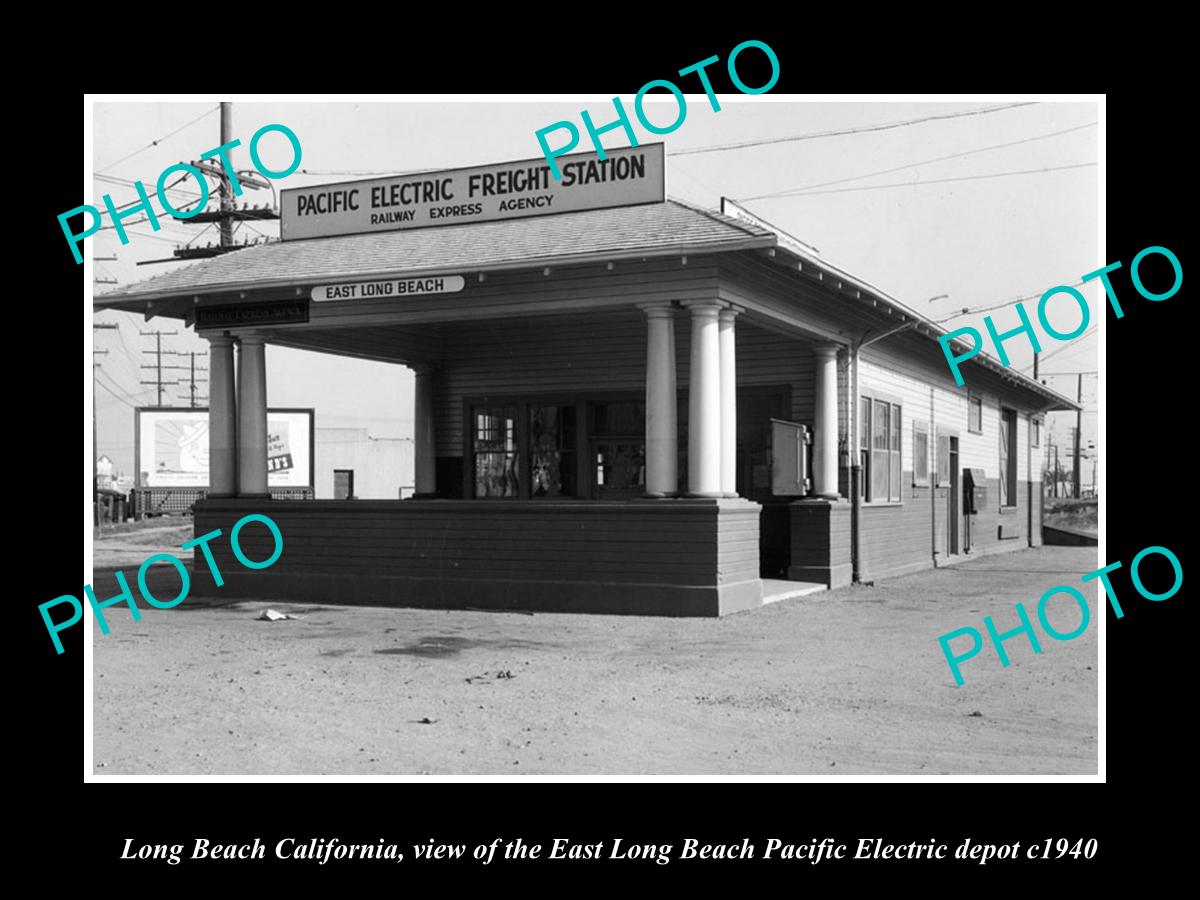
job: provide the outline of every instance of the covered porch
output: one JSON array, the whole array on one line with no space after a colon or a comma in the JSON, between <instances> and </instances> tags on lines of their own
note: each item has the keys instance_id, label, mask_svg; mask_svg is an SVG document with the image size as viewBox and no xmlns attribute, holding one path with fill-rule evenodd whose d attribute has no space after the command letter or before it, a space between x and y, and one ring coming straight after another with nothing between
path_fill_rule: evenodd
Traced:
<instances>
[{"instance_id":1,"label":"covered porch","mask_svg":"<svg viewBox=\"0 0 1200 900\"><path fill-rule=\"evenodd\" d=\"M732 260L774 243L775 236L748 224L669 202L663 205L581 213L549 219L438 228L437 266L379 268L379 244L404 244L407 258L433 233L417 231L267 245L180 271L202 274L203 283L157 291L146 301L146 314L180 316L210 342L210 491L195 507L197 535L226 527L248 512L268 513L281 529L285 550L270 570L250 571L217 556L226 595L341 603L717 616L763 604L763 575L829 584L819 565L794 567L792 524L801 495L816 509L838 504L838 345L835 335L783 302L761 302ZM408 365L415 373L415 497L406 500L284 501L267 498L266 344ZM794 491L779 496L771 465L771 421L806 422L814 435L811 471L800 470L803 448L795 447ZM568 258L486 261L491 236L511 237L542 229L543 244L567 241ZM348 298L329 284L436 276L456 288L395 297L365 291ZM204 558L196 557L197 587L213 587ZM626 246L603 248L616 222ZM353 266L352 251L369 256L373 267ZM652 245L656 232L675 236L666 248ZM242 546L252 559L259 550L248 532ZM255 253L257 267L232 263ZM763 571L769 544L774 568Z\"/></svg>"}]
</instances>

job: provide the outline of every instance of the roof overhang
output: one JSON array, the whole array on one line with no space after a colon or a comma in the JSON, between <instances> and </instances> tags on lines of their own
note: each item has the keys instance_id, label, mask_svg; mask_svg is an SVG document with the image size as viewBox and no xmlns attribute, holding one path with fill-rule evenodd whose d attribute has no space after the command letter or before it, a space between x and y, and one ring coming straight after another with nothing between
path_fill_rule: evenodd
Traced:
<instances>
[{"instance_id":1,"label":"roof overhang","mask_svg":"<svg viewBox=\"0 0 1200 900\"><path fill-rule=\"evenodd\" d=\"M766 257L776 263L812 276L843 295L894 317L899 332L904 326L935 340L950 333L938 324L877 287L816 255L816 250L729 199L722 197L721 213L772 232L776 235L777 245L766 252ZM1078 403L1030 377L1022 374L982 351L966 362L978 365L999 375L1002 381L1027 390L1047 400L1045 411L1081 409ZM960 353L972 349L971 344L954 337L949 345Z\"/></svg>"}]
</instances>

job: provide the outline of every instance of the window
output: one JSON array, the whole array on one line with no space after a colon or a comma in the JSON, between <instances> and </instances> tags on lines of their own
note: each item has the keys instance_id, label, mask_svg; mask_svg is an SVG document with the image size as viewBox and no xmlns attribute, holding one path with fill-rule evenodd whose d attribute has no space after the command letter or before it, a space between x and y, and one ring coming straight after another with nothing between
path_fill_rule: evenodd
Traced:
<instances>
[{"instance_id":1,"label":"window","mask_svg":"<svg viewBox=\"0 0 1200 900\"><path fill-rule=\"evenodd\" d=\"M927 422L913 421L913 486L929 486L930 482L929 451L929 432Z\"/></svg>"},{"instance_id":2,"label":"window","mask_svg":"<svg viewBox=\"0 0 1200 900\"><path fill-rule=\"evenodd\" d=\"M576 407L572 405L563 406L530 404L529 411L530 452L530 493L533 498L571 497L576 495Z\"/></svg>"},{"instance_id":3,"label":"window","mask_svg":"<svg viewBox=\"0 0 1200 900\"><path fill-rule=\"evenodd\" d=\"M1017 450L1016 445L1017 415L1015 410L1002 408L1000 420L1000 506L1017 506Z\"/></svg>"},{"instance_id":4,"label":"window","mask_svg":"<svg viewBox=\"0 0 1200 900\"><path fill-rule=\"evenodd\" d=\"M548 500L571 498L626 499L642 496L645 491L645 404L639 401L607 400L590 402L583 397L559 397L553 398L517 398L467 403L466 413L464 494L475 499Z\"/></svg>"},{"instance_id":5,"label":"window","mask_svg":"<svg viewBox=\"0 0 1200 900\"><path fill-rule=\"evenodd\" d=\"M981 395L970 393L968 401L969 405L968 416L968 431L972 433L982 434L983 430L983 403Z\"/></svg>"},{"instance_id":6,"label":"window","mask_svg":"<svg viewBox=\"0 0 1200 900\"><path fill-rule=\"evenodd\" d=\"M1041 443L1041 429L1042 423L1040 419L1036 418L1030 418L1031 432L1031 443L1032 447L1040 447Z\"/></svg>"},{"instance_id":7,"label":"window","mask_svg":"<svg viewBox=\"0 0 1200 900\"><path fill-rule=\"evenodd\" d=\"M940 487L948 487L950 483L950 464L951 436L939 433L937 437L937 453L936 484Z\"/></svg>"},{"instance_id":8,"label":"window","mask_svg":"<svg viewBox=\"0 0 1200 900\"><path fill-rule=\"evenodd\" d=\"M519 475L517 433L517 407L513 405L475 407L473 416L474 494L476 498L517 498L519 494Z\"/></svg>"},{"instance_id":9,"label":"window","mask_svg":"<svg viewBox=\"0 0 1200 900\"><path fill-rule=\"evenodd\" d=\"M645 404L637 402L603 402L592 404L592 448L594 456L594 480L596 495L599 499L625 499L642 495L645 490L645 445L644 438Z\"/></svg>"},{"instance_id":10,"label":"window","mask_svg":"<svg viewBox=\"0 0 1200 900\"><path fill-rule=\"evenodd\" d=\"M881 399L863 396L862 401L862 434L860 448L863 471L862 480L863 486L862 493L866 502L901 502L901 406Z\"/></svg>"},{"instance_id":11,"label":"window","mask_svg":"<svg viewBox=\"0 0 1200 900\"><path fill-rule=\"evenodd\" d=\"M351 499L354 495L354 474L353 470L336 469L333 471L334 479L334 499L339 500Z\"/></svg>"}]
</instances>

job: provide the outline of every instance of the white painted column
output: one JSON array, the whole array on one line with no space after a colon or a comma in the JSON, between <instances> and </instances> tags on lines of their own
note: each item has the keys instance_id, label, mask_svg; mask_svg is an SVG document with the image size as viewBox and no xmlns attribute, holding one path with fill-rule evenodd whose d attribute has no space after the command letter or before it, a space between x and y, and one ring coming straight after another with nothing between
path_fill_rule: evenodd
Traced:
<instances>
[{"instance_id":1,"label":"white painted column","mask_svg":"<svg viewBox=\"0 0 1200 900\"><path fill-rule=\"evenodd\" d=\"M426 367L414 367L415 377L414 420L414 493L417 498L430 497L436 495L436 456L435 427L433 407L433 369Z\"/></svg>"},{"instance_id":2,"label":"white painted column","mask_svg":"<svg viewBox=\"0 0 1200 900\"><path fill-rule=\"evenodd\" d=\"M721 486L722 437L721 426L721 380L719 326L718 317L723 305L716 301L699 301L684 303L690 309L692 322L689 391L688 496L718 498L724 495Z\"/></svg>"},{"instance_id":3,"label":"white painted column","mask_svg":"<svg viewBox=\"0 0 1200 900\"><path fill-rule=\"evenodd\" d=\"M646 496L657 498L674 496L678 493L677 392L674 329L674 310L669 302L640 305L647 317L647 359L645 405L646 461Z\"/></svg>"},{"instance_id":4,"label":"white painted column","mask_svg":"<svg viewBox=\"0 0 1200 900\"><path fill-rule=\"evenodd\" d=\"M209 497L232 497L237 493L237 443L236 388L234 367L233 338L226 333L205 336L210 345L209 376Z\"/></svg>"},{"instance_id":5,"label":"white painted column","mask_svg":"<svg viewBox=\"0 0 1200 900\"><path fill-rule=\"evenodd\" d=\"M238 475L239 497L269 497L267 470L267 401L265 359L265 340L261 334L247 333L239 336L238 397Z\"/></svg>"},{"instance_id":6,"label":"white painted column","mask_svg":"<svg viewBox=\"0 0 1200 900\"><path fill-rule=\"evenodd\" d=\"M814 425L813 448L813 494L817 497L838 498L838 448L837 359L838 345L827 343L814 345L815 371ZM857 448L850 448L857 454Z\"/></svg>"},{"instance_id":7,"label":"white painted column","mask_svg":"<svg viewBox=\"0 0 1200 900\"><path fill-rule=\"evenodd\" d=\"M719 317L720 389L721 419L721 490L724 495L731 498L737 496L736 480L737 466L736 453L737 427L735 322L739 309L721 309Z\"/></svg>"}]
</instances>

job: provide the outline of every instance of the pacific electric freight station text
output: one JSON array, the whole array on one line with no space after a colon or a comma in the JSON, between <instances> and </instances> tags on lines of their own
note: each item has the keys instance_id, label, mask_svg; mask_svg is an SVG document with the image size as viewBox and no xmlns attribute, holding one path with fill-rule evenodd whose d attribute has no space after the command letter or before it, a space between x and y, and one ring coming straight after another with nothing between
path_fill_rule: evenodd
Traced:
<instances>
[{"instance_id":1,"label":"pacific electric freight station text","mask_svg":"<svg viewBox=\"0 0 1200 900\"><path fill-rule=\"evenodd\" d=\"M453 189L454 179L448 177L372 186L369 190L371 210L382 210L392 207L407 207L423 203L444 203L458 199ZM549 166L542 165L521 169L473 173L467 180L467 198L502 196L509 194L548 189L551 185L551 172ZM572 162L564 164L561 187L645 178L645 160L643 156L624 157ZM297 216L322 215L346 211L359 211L367 188L343 188L334 190L299 193L297 197ZM552 204L553 194L515 200L511 210ZM477 214L478 209L470 213L453 212L448 215ZM509 209L502 200L499 210ZM544 201L540 203L521 203L532 200Z\"/></svg>"}]
</instances>

